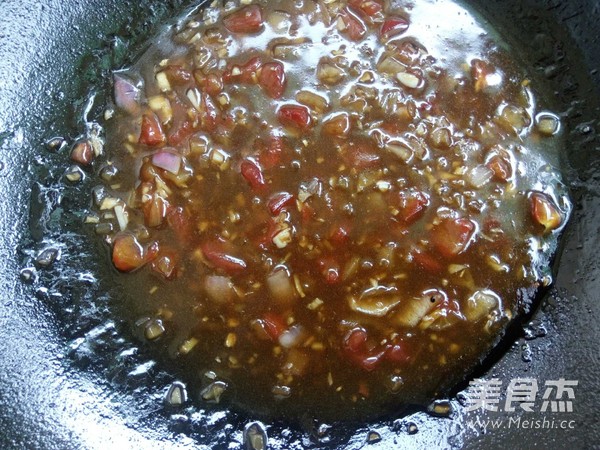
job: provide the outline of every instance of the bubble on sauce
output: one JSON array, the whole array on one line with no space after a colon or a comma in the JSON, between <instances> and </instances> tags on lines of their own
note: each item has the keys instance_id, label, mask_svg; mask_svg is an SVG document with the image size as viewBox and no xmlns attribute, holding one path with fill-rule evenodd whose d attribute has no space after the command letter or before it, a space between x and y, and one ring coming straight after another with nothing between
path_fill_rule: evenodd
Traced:
<instances>
[{"instance_id":1,"label":"bubble on sauce","mask_svg":"<svg viewBox=\"0 0 600 450\"><path fill-rule=\"evenodd\" d=\"M525 362L531 362L533 359L533 353L530 345L526 343L525 343L520 346L521 351L521 359Z\"/></svg>"},{"instance_id":2,"label":"bubble on sauce","mask_svg":"<svg viewBox=\"0 0 600 450\"><path fill-rule=\"evenodd\" d=\"M381 442L382 438L382 436L379 432L375 431L369 431L367 435L367 439L366 440L367 444L375 444Z\"/></svg>"},{"instance_id":3,"label":"bubble on sauce","mask_svg":"<svg viewBox=\"0 0 600 450\"><path fill-rule=\"evenodd\" d=\"M410 435L414 435L418 433L419 429L417 424L413 422L408 422L406 425L406 432Z\"/></svg>"},{"instance_id":4,"label":"bubble on sauce","mask_svg":"<svg viewBox=\"0 0 600 450\"><path fill-rule=\"evenodd\" d=\"M47 150L53 152L57 152L61 150L63 148L67 146L67 141L62 137L53 137L46 141L45 146Z\"/></svg>"},{"instance_id":5,"label":"bubble on sauce","mask_svg":"<svg viewBox=\"0 0 600 450\"><path fill-rule=\"evenodd\" d=\"M436 400L427 407L427 412L431 415L436 417L449 418L453 415L454 409L450 400Z\"/></svg>"},{"instance_id":6,"label":"bubble on sauce","mask_svg":"<svg viewBox=\"0 0 600 450\"><path fill-rule=\"evenodd\" d=\"M165 402L170 406L181 406L187 402L187 392L185 384L176 380L169 388L167 393L165 397Z\"/></svg>"},{"instance_id":7,"label":"bubble on sauce","mask_svg":"<svg viewBox=\"0 0 600 450\"><path fill-rule=\"evenodd\" d=\"M65 173L65 178L70 182L75 184L80 182L85 178L85 174L83 170L79 166L75 165L72 165Z\"/></svg>"},{"instance_id":8,"label":"bubble on sauce","mask_svg":"<svg viewBox=\"0 0 600 450\"><path fill-rule=\"evenodd\" d=\"M59 260L61 255L60 249L51 247L43 250L38 254L35 260L35 263L38 268L46 269L53 265L55 261Z\"/></svg>"},{"instance_id":9,"label":"bubble on sauce","mask_svg":"<svg viewBox=\"0 0 600 450\"><path fill-rule=\"evenodd\" d=\"M26 267L28 268L23 268L20 272L20 280L24 283L34 283L37 279L37 273L35 268L33 267Z\"/></svg>"},{"instance_id":10,"label":"bubble on sauce","mask_svg":"<svg viewBox=\"0 0 600 450\"><path fill-rule=\"evenodd\" d=\"M535 319L527 324L523 329L524 333L524 338L527 340L534 340L538 338L545 337L548 332L545 324L539 319Z\"/></svg>"},{"instance_id":11,"label":"bubble on sauce","mask_svg":"<svg viewBox=\"0 0 600 450\"><path fill-rule=\"evenodd\" d=\"M220 403L222 395L226 392L228 387L227 383L220 381L216 381L211 383L205 388L201 391L200 395L201 399L209 403Z\"/></svg>"},{"instance_id":12,"label":"bubble on sauce","mask_svg":"<svg viewBox=\"0 0 600 450\"><path fill-rule=\"evenodd\" d=\"M261 422L253 422L245 426L243 434L243 438L245 450L266 450L268 447L268 437L267 433L266 428Z\"/></svg>"}]
</instances>

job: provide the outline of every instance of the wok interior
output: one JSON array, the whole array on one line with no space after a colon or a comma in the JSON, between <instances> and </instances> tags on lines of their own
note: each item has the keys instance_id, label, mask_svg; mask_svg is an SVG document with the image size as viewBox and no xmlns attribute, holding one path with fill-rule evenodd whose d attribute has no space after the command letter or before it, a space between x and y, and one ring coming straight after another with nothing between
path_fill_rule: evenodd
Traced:
<instances>
[{"instance_id":1,"label":"wok interior","mask_svg":"<svg viewBox=\"0 0 600 450\"><path fill-rule=\"evenodd\" d=\"M164 394L172 379L157 366L148 363L144 351L126 339L127 326L108 316L108 306L120 293L111 273L103 273L108 253L82 224L79 212L87 207L91 180L76 187L64 187L61 179L66 163L66 150L51 151L43 143L54 136L77 137L84 124L73 125L88 106L82 102L89 86L104 86L110 69L125 63L127 54L138 49L156 22L176 16L181 4L120 4L107 0L91 7L69 9L49 0L45 9L32 2L10 5L1 27L10 31L3 39L0 70L5 81L0 108L1 138L0 204L4 219L0 225L4 258L1 263L3 296L1 333L6 349L2 357L0 417L5 429L5 447L63 448L76 446L95 448L110 442L149 448L159 440L174 448L183 447L194 440L217 447L241 441L241 431L251 418L231 412L197 411L186 414L162 406ZM547 336L531 341L515 336L482 369L506 381L523 374L542 380L562 377L581 380L574 418L582 427L577 438L585 442L595 442L593 422L598 419L593 396L582 393L598 391L593 371L599 364L595 350L599 330L593 326L600 314L595 297L598 267L594 255L598 201L595 195L598 186L595 125L597 72L593 72L600 51L594 19L599 13L591 1L565 2L503 1L475 5L516 47L527 48L531 69L544 75L560 106L569 134L565 156L568 177L577 207L568 233L555 287L543 301L533 320L545 325ZM380 431L381 445L394 442L425 446L443 440L448 446L497 445L507 439L524 444L566 439L565 430L547 432L542 436L522 430L503 430L485 437L465 426L465 412L455 400L453 420L431 417L419 411L405 417L403 410L376 423L335 425L331 430L307 419L304 425L288 430L285 421L269 425L270 438L285 445L317 440L331 447L359 447L367 437L366 428ZM56 262L48 269L34 266L34 258L46 249L55 249ZM38 277L31 283L22 283L18 273L29 266ZM100 97L91 104L91 114L98 113L103 101ZM409 422L418 425L418 434L407 434ZM524 360L528 350L534 360Z\"/></svg>"}]
</instances>

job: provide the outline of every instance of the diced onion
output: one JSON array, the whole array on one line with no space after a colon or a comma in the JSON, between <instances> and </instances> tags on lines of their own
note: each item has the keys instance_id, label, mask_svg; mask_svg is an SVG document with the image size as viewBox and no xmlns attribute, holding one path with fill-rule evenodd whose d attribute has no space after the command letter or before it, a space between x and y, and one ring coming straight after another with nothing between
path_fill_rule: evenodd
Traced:
<instances>
[{"instance_id":1,"label":"diced onion","mask_svg":"<svg viewBox=\"0 0 600 450\"><path fill-rule=\"evenodd\" d=\"M393 57L389 56L381 60L378 65L377 68L379 72L394 75L405 71L406 69L404 65Z\"/></svg>"},{"instance_id":2,"label":"diced onion","mask_svg":"<svg viewBox=\"0 0 600 450\"><path fill-rule=\"evenodd\" d=\"M331 85L335 84L342 80L344 74L342 70L336 66L332 64L328 63L323 63L319 65L317 72L317 76L321 82Z\"/></svg>"},{"instance_id":3,"label":"diced onion","mask_svg":"<svg viewBox=\"0 0 600 450\"><path fill-rule=\"evenodd\" d=\"M159 88L162 92L167 92L171 90L171 86L166 73L164 72L160 72L156 74L156 81Z\"/></svg>"},{"instance_id":4,"label":"diced onion","mask_svg":"<svg viewBox=\"0 0 600 450\"><path fill-rule=\"evenodd\" d=\"M279 269L270 274L266 279L266 283L275 300L282 302L288 302L296 296L296 292L294 288L293 282L286 269Z\"/></svg>"},{"instance_id":5,"label":"diced onion","mask_svg":"<svg viewBox=\"0 0 600 450\"><path fill-rule=\"evenodd\" d=\"M201 101L201 95L198 89L194 88L187 91L186 95L192 105L193 106L198 110L200 109Z\"/></svg>"},{"instance_id":6,"label":"diced onion","mask_svg":"<svg viewBox=\"0 0 600 450\"><path fill-rule=\"evenodd\" d=\"M222 395L223 395L228 387L226 383L219 381L215 381L206 387L201 393L201 397L206 401L212 403L219 403Z\"/></svg>"},{"instance_id":7,"label":"diced onion","mask_svg":"<svg viewBox=\"0 0 600 450\"><path fill-rule=\"evenodd\" d=\"M468 180L470 184L477 188L480 188L485 185L491 180L494 175L494 172L486 166L480 166L482 165L476 167L471 170L468 176Z\"/></svg>"},{"instance_id":8,"label":"diced onion","mask_svg":"<svg viewBox=\"0 0 600 450\"><path fill-rule=\"evenodd\" d=\"M300 103L304 104L312 109L317 112L322 113L328 109L329 103L327 99L321 95L315 93L307 90L302 90L296 94L296 100Z\"/></svg>"},{"instance_id":9,"label":"diced onion","mask_svg":"<svg viewBox=\"0 0 600 450\"><path fill-rule=\"evenodd\" d=\"M140 90L131 80L123 75L116 73L114 76L114 93L115 103L117 107L131 114L136 113L139 108Z\"/></svg>"},{"instance_id":10,"label":"diced onion","mask_svg":"<svg viewBox=\"0 0 600 450\"><path fill-rule=\"evenodd\" d=\"M152 161L153 165L176 175L179 171L181 166L181 155L168 151L161 151L152 155Z\"/></svg>"},{"instance_id":11,"label":"diced onion","mask_svg":"<svg viewBox=\"0 0 600 450\"><path fill-rule=\"evenodd\" d=\"M277 248L282 249L292 242L293 236L292 229L288 226L287 226L281 230L274 236L272 240L274 244L275 244Z\"/></svg>"},{"instance_id":12,"label":"diced onion","mask_svg":"<svg viewBox=\"0 0 600 450\"><path fill-rule=\"evenodd\" d=\"M409 162L413 158L414 154L412 150L406 146L400 143L390 142L385 146L386 150L398 157L405 162Z\"/></svg>"},{"instance_id":13,"label":"diced onion","mask_svg":"<svg viewBox=\"0 0 600 450\"><path fill-rule=\"evenodd\" d=\"M282 372L288 376L302 376L306 371L310 363L310 359L308 354L301 349L291 349L288 353L287 358L282 368Z\"/></svg>"},{"instance_id":14,"label":"diced onion","mask_svg":"<svg viewBox=\"0 0 600 450\"><path fill-rule=\"evenodd\" d=\"M322 192L322 185L318 178L313 178L307 183L302 183L299 190L298 197L299 201L303 203L309 198L314 195L315 196L321 196Z\"/></svg>"},{"instance_id":15,"label":"diced onion","mask_svg":"<svg viewBox=\"0 0 600 450\"><path fill-rule=\"evenodd\" d=\"M196 346L199 342L197 338L193 337L183 342L179 347L179 352L182 356L183 355L190 353Z\"/></svg>"},{"instance_id":16,"label":"diced onion","mask_svg":"<svg viewBox=\"0 0 600 450\"><path fill-rule=\"evenodd\" d=\"M304 335L304 328L300 325L294 325L287 330L282 333L279 337L279 341L280 345L286 348L291 348L299 346L302 343Z\"/></svg>"},{"instance_id":17,"label":"diced onion","mask_svg":"<svg viewBox=\"0 0 600 450\"><path fill-rule=\"evenodd\" d=\"M217 303L227 303L231 301L235 293L233 283L229 277L216 275L208 275L204 281L204 287L206 292L210 299Z\"/></svg>"},{"instance_id":18,"label":"diced onion","mask_svg":"<svg viewBox=\"0 0 600 450\"><path fill-rule=\"evenodd\" d=\"M165 398L168 404L172 406L178 406L182 405L187 402L187 392L185 387L182 383L176 382L171 385L168 391Z\"/></svg>"},{"instance_id":19,"label":"diced onion","mask_svg":"<svg viewBox=\"0 0 600 450\"><path fill-rule=\"evenodd\" d=\"M269 16L267 20L269 24L276 31L280 33L288 33L290 28L292 24L290 16L288 13L281 11L273 11Z\"/></svg>"},{"instance_id":20,"label":"diced onion","mask_svg":"<svg viewBox=\"0 0 600 450\"><path fill-rule=\"evenodd\" d=\"M418 297L414 297L403 303L400 310L396 316L396 320L399 325L407 327L416 327L423 318L436 306L438 302L447 300L446 294L436 289L424 291L422 296Z\"/></svg>"},{"instance_id":21,"label":"diced onion","mask_svg":"<svg viewBox=\"0 0 600 450\"><path fill-rule=\"evenodd\" d=\"M119 204L114 207L115 215L116 217L121 231L125 231L128 225L128 215L124 208L124 206Z\"/></svg>"},{"instance_id":22,"label":"diced onion","mask_svg":"<svg viewBox=\"0 0 600 450\"><path fill-rule=\"evenodd\" d=\"M149 340L153 340L157 339L164 334L165 330L163 323L160 319L150 321L145 328L145 337Z\"/></svg>"},{"instance_id":23,"label":"diced onion","mask_svg":"<svg viewBox=\"0 0 600 450\"><path fill-rule=\"evenodd\" d=\"M500 315L502 310L502 303L500 297L491 290L486 289L477 291L468 299L464 309L464 313L467 319L472 322L475 322L492 313L495 315Z\"/></svg>"},{"instance_id":24,"label":"diced onion","mask_svg":"<svg viewBox=\"0 0 600 450\"><path fill-rule=\"evenodd\" d=\"M99 209L103 211L114 209L114 208L120 201L119 199L112 197L105 197L101 202Z\"/></svg>"},{"instance_id":25,"label":"diced onion","mask_svg":"<svg viewBox=\"0 0 600 450\"><path fill-rule=\"evenodd\" d=\"M547 136L551 136L557 134L560 130L560 120L555 114L544 112L539 114L536 118L536 125L539 132L543 135Z\"/></svg>"},{"instance_id":26,"label":"diced onion","mask_svg":"<svg viewBox=\"0 0 600 450\"><path fill-rule=\"evenodd\" d=\"M411 73L407 72L401 72L396 75L396 77L401 84L411 89L415 89L420 87L422 80L417 76Z\"/></svg>"},{"instance_id":27,"label":"diced onion","mask_svg":"<svg viewBox=\"0 0 600 450\"><path fill-rule=\"evenodd\" d=\"M167 124L172 120L173 114L171 104L168 98L162 95L159 95L148 98L148 104L153 111L158 115L160 120L162 124Z\"/></svg>"},{"instance_id":28,"label":"diced onion","mask_svg":"<svg viewBox=\"0 0 600 450\"><path fill-rule=\"evenodd\" d=\"M357 312L376 317L382 317L399 305L401 301L396 289L382 286L377 286L377 287L366 289L357 299L353 296L349 298L349 305L352 310Z\"/></svg>"}]
</instances>

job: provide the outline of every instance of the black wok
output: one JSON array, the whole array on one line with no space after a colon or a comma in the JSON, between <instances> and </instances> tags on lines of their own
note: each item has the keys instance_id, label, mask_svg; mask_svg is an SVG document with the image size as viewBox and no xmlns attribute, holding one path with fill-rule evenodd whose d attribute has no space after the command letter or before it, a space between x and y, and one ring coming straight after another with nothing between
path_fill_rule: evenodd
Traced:
<instances>
[{"instance_id":1,"label":"black wok","mask_svg":"<svg viewBox=\"0 0 600 450\"><path fill-rule=\"evenodd\" d=\"M81 213L89 204L93 175L78 186L64 184L63 175L68 160L66 147L45 144L54 136L63 136L71 143L85 129L81 117L89 106L91 116L99 113L100 101L85 104L91 85L103 92L109 70L127 62L125 55L140 50L141 43L157 29L156 24L177 14L189 1L41 0L3 0L0 22L0 384L0 449L198 448L243 448L243 427L254 418L239 413L198 408L170 409L162 403L166 388L173 380L134 341L127 325L110 315L110 303L119 297L119 287L110 271L106 273L107 253L89 228L83 226ZM319 427L310 421L290 427L283 421L267 425L271 448L545 448L591 448L600 446L600 382L597 375L600 368L600 264L597 260L600 210L600 144L597 136L600 77L600 4L593 0L480 0L474 4L515 46L525 49L530 71L544 78L567 127L568 143L564 156L575 206L555 284L531 317L516 325L500 347L474 375L501 379L504 387L515 377L531 377L542 383L561 378L578 381L572 413L535 413L468 413L461 403L463 386L457 389L450 417L436 417L419 410L399 412L376 422ZM509 419L568 419L567 429L506 426ZM505 427L484 432L474 419L505 419Z\"/></svg>"}]
</instances>

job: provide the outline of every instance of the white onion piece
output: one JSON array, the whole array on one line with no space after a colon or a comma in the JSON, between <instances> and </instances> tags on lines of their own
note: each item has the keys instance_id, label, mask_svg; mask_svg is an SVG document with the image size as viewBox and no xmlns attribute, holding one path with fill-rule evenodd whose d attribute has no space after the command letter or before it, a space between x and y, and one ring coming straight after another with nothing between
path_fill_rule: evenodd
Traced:
<instances>
[{"instance_id":1,"label":"white onion piece","mask_svg":"<svg viewBox=\"0 0 600 450\"><path fill-rule=\"evenodd\" d=\"M486 166L477 166L471 170L468 176L469 181L475 188L480 188L489 182L495 173Z\"/></svg>"},{"instance_id":2,"label":"white onion piece","mask_svg":"<svg viewBox=\"0 0 600 450\"><path fill-rule=\"evenodd\" d=\"M389 56L379 62L377 66L378 71L382 73L390 74L394 75L405 71L406 67L400 62L396 58Z\"/></svg>"},{"instance_id":3,"label":"white onion piece","mask_svg":"<svg viewBox=\"0 0 600 450\"><path fill-rule=\"evenodd\" d=\"M382 286L377 286L365 290L358 299L354 297L349 297L349 305L352 310L368 315L376 317L382 317L395 308L402 301L396 289Z\"/></svg>"},{"instance_id":4,"label":"white onion piece","mask_svg":"<svg viewBox=\"0 0 600 450\"><path fill-rule=\"evenodd\" d=\"M422 80L417 76L409 72L401 72L396 75L396 77L401 84L409 88L414 89L418 88L422 85Z\"/></svg>"},{"instance_id":5,"label":"white onion piece","mask_svg":"<svg viewBox=\"0 0 600 450\"><path fill-rule=\"evenodd\" d=\"M436 289L431 289L423 292L423 294L419 297L414 297L403 302L396 316L396 321L398 325L412 328L417 326L425 316L441 302L447 302L447 295L443 291Z\"/></svg>"},{"instance_id":6,"label":"white onion piece","mask_svg":"<svg viewBox=\"0 0 600 450\"><path fill-rule=\"evenodd\" d=\"M467 319L472 322L476 322L484 317L489 315L498 316L502 316L502 302L499 296L494 292L488 289L485 289L474 292L472 296L468 299L464 309L464 313Z\"/></svg>"},{"instance_id":7,"label":"white onion piece","mask_svg":"<svg viewBox=\"0 0 600 450\"><path fill-rule=\"evenodd\" d=\"M279 33L289 33L290 28L292 25L291 17L288 13L281 11L273 11L269 16L267 20L269 24L273 29L275 31Z\"/></svg>"},{"instance_id":8,"label":"white onion piece","mask_svg":"<svg viewBox=\"0 0 600 450\"><path fill-rule=\"evenodd\" d=\"M140 89L129 79L123 75L116 73L113 78L114 82L114 93L115 103L117 107L131 114L135 114L139 110Z\"/></svg>"},{"instance_id":9,"label":"white onion piece","mask_svg":"<svg viewBox=\"0 0 600 450\"><path fill-rule=\"evenodd\" d=\"M181 155L168 151L161 151L152 155L152 161L153 165L157 167L165 170L173 174L178 174L181 166Z\"/></svg>"},{"instance_id":10,"label":"white onion piece","mask_svg":"<svg viewBox=\"0 0 600 450\"><path fill-rule=\"evenodd\" d=\"M233 283L229 277L216 275L207 275L204 281L204 287L206 292L210 299L218 303L227 303L233 300L233 297L235 293Z\"/></svg>"},{"instance_id":11,"label":"white onion piece","mask_svg":"<svg viewBox=\"0 0 600 450\"><path fill-rule=\"evenodd\" d=\"M287 330L282 333L279 337L279 341L280 345L286 348L291 348L299 346L302 343L304 335L304 328L300 325L294 325Z\"/></svg>"},{"instance_id":12,"label":"white onion piece","mask_svg":"<svg viewBox=\"0 0 600 450\"><path fill-rule=\"evenodd\" d=\"M433 311L424 317L419 324L419 329L424 330L429 329L437 331L442 330L454 325L458 322L466 319L463 315L456 311L444 308L440 308Z\"/></svg>"},{"instance_id":13,"label":"white onion piece","mask_svg":"<svg viewBox=\"0 0 600 450\"><path fill-rule=\"evenodd\" d=\"M405 162L409 163L412 159L414 155L414 151L402 143L390 142L385 146L385 149Z\"/></svg>"},{"instance_id":14,"label":"white onion piece","mask_svg":"<svg viewBox=\"0 0 600 450\"><path fill-rule=\"evenodd\" d=\"M271 293L276 300L280 302L288 302L294 299L296 292L291 278L285 269L278 269L269 275L266 280L267 285Z\"/></svg>"},{"instance_id":15,"label":"white onion piece","mask_svg":"<svg viewBox=\"0 0 600 450\"><path fill-rule=\"evenodd\" d=\"M116 217L121 231L125 231L128 225L128 214L125 210L124 206L119 204L114 207L115 215Z\"/></svg>"}]
</instances>

